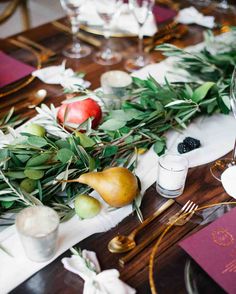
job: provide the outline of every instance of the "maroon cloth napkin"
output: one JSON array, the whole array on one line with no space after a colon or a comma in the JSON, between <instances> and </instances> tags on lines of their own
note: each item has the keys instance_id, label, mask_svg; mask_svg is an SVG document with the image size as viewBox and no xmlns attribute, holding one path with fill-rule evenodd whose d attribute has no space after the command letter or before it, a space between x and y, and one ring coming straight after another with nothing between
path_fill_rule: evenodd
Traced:
<instances>
[{"instance_id":1,"label":"maroon cloth napkin","mask_svg":"<svg viewBox=\"0 0 236 294\"><path fill-rule=\"evenodd\" d=\"M0 88L10 84L19 80L23 78L32 73L35 69L35 68L20 61L15 59L1 51L0 52Z\"/></svg>"},{"instance_id":2,"label":"maroon cloth napkin","mask_svg":"<svg viewBox=\"0 0 236 294\"><path fill-rule=\"evenodd\" d=\"M177 14L177 12L169 8L167 8L157 5L155 5L153 9L153 13L157 24L173 19Z\"/></svg>"},{"instance_id":3,"label":"maroon cloth napkin","mask_svg":"<svg viewBox=\"0 0 236 294\"><path fill-rule=\"evenodd\" d=\"M176 11L169 8L164 7L159 5L154 5L153 12L155 19L157 24L173 19L177 14L177 12ZM125 0L124 3L128 3L128 0Z\"/></svg>"},{"instance_id":4,"label":"maroon cloth napkin","mask_svg":"<svg viewBox=\"0 0 236 294\"><path fill-rule=\"evenodd\" d=\"M236 207L206 227L195 234L187 238L179 243L180 246L203 268L228 294L236 294L236 224Z\"/></svg>"}]
</instances>

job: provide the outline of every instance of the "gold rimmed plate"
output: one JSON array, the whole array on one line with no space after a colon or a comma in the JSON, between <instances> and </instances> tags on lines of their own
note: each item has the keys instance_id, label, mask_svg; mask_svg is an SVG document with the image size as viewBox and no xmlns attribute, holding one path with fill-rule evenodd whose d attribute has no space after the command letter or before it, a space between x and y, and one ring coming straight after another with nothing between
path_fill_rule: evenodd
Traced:
<instances>
[{"instance_id":1,"label":"gold rimmed plate","mask_svg":"<svg viewBox=\"0 0 236 294\"><path fill-rule=\"evenodd\" d=\"M104 36L104 30L103 26L95 26L83 24L80 25L81 30L83 30L89 33L101 36ZM138 37L136 36L138 35L134 34L120 30L116 29L118 30L113 29L112 31L111 29L111 37L121 38L124 37Z\"/></svg>"},{"instance_id":2,"label":"gold rimmed plate","mask_svg":"<svg viewBox=\"0 0 236 294\"><path fill-rule=\"evenodd\" d=\"M30 47L19 42L15 42L10 39L6 41L16 48L16 49L20 49L28 53L29 55L26 59L31 61L28 63L22 58L17 58L20 62L26 63L34 67L36 68L34 69L39 69L41 66L40 58L36 51ZM25 77L18 80L10 84L0 88L0 98L1 98L16 92L25 87L32 82L35 78L35 77L30 74ZM15 58L11 52L4 51L4 53L5 53L14 58Z\"/></svg>"}]
</instances>

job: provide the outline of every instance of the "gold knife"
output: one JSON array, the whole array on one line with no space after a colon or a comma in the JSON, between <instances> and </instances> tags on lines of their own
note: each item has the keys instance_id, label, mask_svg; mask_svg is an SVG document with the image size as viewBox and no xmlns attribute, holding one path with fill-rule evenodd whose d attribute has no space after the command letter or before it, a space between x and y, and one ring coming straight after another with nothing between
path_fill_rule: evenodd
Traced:
<instances>
[{"instance_id":1,"label":"gold knife","mask_svg":"<svg viewBox=\"0 0 236 294\"><path fill-rule=\"evenodd\" d=\"M78 32L77 35L78 38L83 41L95 47L101 47L102 43L102 42L98 40L98 39L91 36L88 36L81 32ZM67 33L71 34L71 28L57 21L53 21L52 24L54 26L58 29Z\"/></svg>"}]
</instances>

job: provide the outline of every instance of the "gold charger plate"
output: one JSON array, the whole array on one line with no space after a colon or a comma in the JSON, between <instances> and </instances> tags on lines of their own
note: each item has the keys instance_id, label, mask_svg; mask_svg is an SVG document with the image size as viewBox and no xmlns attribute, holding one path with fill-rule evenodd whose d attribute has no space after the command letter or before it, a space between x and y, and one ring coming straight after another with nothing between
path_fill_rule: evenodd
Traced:
<instances>
[{"instance_id":1,"label":"gold charger plate","mask_svg":"<svg viewBox=\"0 0 236 294\"><path fill-rule=\"evenodd\" d=\"M0 98L11 94L14 93L23 88L32 82L35 78L35 77L30 74L30 75L27 76L17 81L5 86L1 88L0 89ZM32 55L33 59L33 66L37 69L39 69L41 67L41 63L39 54L32 48L20 42L16 41L12 39L9 39L8 42L18 48L25 50ZM21 61L25 63L25 61L21 60L19 61ZM11 55L8 53L7 53L7 54Z\"/></svg>"},{"instance_id":2,"label":"gold charger plate","mask_svg":"<svg viewBox=\"0 0 236 294\"><path fill-rule=\"evenodd\" d=\"M104 36L103 26L89 26L85 24L81 24L80 27L80 29L86 31L86 32L101 36ZM121 38L124 37L137 37L137 35L136 34L132 34L121 30L112 30L111 33L111 37Z\"/></svg>"}]
</instances>

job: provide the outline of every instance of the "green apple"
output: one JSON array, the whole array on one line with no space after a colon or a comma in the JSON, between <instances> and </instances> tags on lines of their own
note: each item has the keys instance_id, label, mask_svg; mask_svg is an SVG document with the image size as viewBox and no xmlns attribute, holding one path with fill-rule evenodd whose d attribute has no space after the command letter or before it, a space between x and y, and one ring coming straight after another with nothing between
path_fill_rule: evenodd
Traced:
<instances>
[{"instance_id":1,"label":"green apple","mask_svg":"<svg viewBox=\"0 0 236 294\"><path fill-rule=\"evenodd\" d=\"M25 179L21 181L20 186L21 189L28 193L30 193L34 191L36 189L37 185L37 181L32 179L26 178Z\"/></svg>"},{"instance_id":2,"label":"green apple","mask_svg":"<svg viewBox=\"0 0 236 294\"><path fill-rule=\"evenodd\" d=\"M30 124L26 127L25 132L26 132L33 135L41 137L44 137L46 133L46 131L44 127L38 124L32 123Z\"/></svg>"},{"instance_id":3,"label":"green apple","mask_svg":"<svg viewBox=\"0 0 236 294\"><path fill-rule=\"evenodd\" d=\"M78 216L83 219L90 218L94 217L95 216L99 213L101 209L101 205L99 201L89 195L83 194L77 195L74 201L75 211Z\"/></svg>"}]
</instances>

